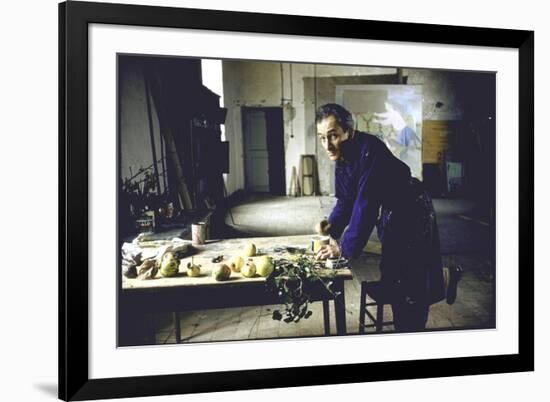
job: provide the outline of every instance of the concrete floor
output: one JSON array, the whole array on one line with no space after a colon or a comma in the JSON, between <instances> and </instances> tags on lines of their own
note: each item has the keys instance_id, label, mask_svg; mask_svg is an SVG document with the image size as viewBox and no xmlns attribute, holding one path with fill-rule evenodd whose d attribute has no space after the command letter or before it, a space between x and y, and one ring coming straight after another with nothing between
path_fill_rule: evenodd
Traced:
<instances>
[{"instance_id":1,"label":"concrete floor","mask_svg":"<svg viewBox=\"0 0 550 402\"><path fill-rule=\"evenodd\" d=\"M427 328L434 330L494 327L494 309L493 268L488 248L491 236L490 227L474 220L462 219L475 207L471 201L439 199L434 201L438 221L444 265L449 266L460 264L465 271L458 287L456 302L452 306L443 301L431 306ZM182 342L203 342L242 339L255 339L323 335L322 308L321 303L312 303L313 316L309 319L289 324L273 320L271 316L274 306L195 311L181 314ZM335 202L334 198L326 196L304 197L278 197L266 195L250 195L232 209L235 225L227 215L226 223L244 236L274 236L312 234L314 224L329 215ZM361 280L377 280L380 256L375 253L364 253L353 269L354 279L346 282L346 319L348 333L358 333L358 312ZM169 316L157 316L156 321L156 343L175 343L174 325ZM391 322L391 308L386 306L384 316L385 321ZM378 240L374 232L369 242L375 245ZM393 325L386 325L383 330L393 330ZM372 327L367 327L366 333L375 331ZM332 333L336 332L331 318Z\"/></svg>"}]
</instances>

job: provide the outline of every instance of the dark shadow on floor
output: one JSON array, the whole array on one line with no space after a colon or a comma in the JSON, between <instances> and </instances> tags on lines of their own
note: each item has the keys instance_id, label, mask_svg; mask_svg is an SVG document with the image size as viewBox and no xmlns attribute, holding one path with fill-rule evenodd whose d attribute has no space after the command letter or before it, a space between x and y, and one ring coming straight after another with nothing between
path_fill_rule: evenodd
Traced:
<instances>
[{"instance_id":1,"label":"dark shadow on floor","mask_svg":"<svg viewBox=\"0 0 550 402\"><path fill-rule=\"evenodd\" d=\"M254 234L249 233L241 230L239 230L234 227L225 224L220 227L213 228L211 235L210 233L210 238L215 239L226 239L241 238L245 238L254 237Z\"/></svg>"},{"instance_id":2,"label":"dark shadow on floor","mask_svg":"<svg viewBox=\"0 0 550 402\"><path fill-rule=\"evenodd\" d=\"M57 384L53 384L49 383L51 384L34 384L34 387L41 391L45 394L57 399L58 395L58 386Z\"/></svg>"}]
</instances>

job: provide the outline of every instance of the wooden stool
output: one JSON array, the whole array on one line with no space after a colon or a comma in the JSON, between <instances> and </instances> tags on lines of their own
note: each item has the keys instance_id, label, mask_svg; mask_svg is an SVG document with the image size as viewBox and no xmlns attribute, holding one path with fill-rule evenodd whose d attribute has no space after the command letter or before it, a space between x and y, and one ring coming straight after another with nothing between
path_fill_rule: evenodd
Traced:
<instances>
[{"instance_id":1,"label":"wooden stool","mask_svg":"<svg viewBox=\"0 0 550 402\"><path fill-rule=\"evenodd\" d=\"M384 322L383 320L384 306L391 303L388 297L385 295L380 281L361 281L361 290L359 314L359 334L363 334L365 327L365 316L368 316L372 322L377 332L382 332L383 326L393 324L393 321L389 322ZM376 317L373 316L366 308L370 306L377 306ZM368 296L372 301L368 303L367 298Z\"/></svg>"}]
</instances>

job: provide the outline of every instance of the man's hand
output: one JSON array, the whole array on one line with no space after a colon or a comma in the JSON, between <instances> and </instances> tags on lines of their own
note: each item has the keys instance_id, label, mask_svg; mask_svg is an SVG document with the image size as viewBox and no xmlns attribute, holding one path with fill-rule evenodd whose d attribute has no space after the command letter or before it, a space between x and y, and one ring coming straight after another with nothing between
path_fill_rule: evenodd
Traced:
<instances>
[{"instance_id":1,"label":"man's hand","mask_svg":"<svg viewBox=\"0 0 550 402\"><path fill-rule=\"evenodd\" d=\"M319 250L316 255L316 259L319 260L324 260L328 258L336 258L340 256L341 254L338 244L332 243L328 245L323 245Z\"/></svg>"},{"instance_id":2,"label":"man's hand","mask_svg":"<svg viewBox=\"0 0 550 402\"><path fill-rule=\"evenodd\" d=\"M319 234L320 235L328 235L328 231L331 225L329 224L327 220L323 220L315 225L315 232Z\"/></svg>"}]
</instances>

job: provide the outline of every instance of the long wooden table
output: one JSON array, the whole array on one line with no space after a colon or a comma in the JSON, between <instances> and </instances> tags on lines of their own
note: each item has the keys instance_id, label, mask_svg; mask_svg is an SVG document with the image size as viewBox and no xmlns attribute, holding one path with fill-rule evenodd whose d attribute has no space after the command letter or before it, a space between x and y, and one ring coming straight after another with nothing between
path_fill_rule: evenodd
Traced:
<instances>
[{"instance_id":1,"label":"long wooden table","mask_svg":"<svg viewBox=\"0 0 550 402\"><path fill-rule=\"evenodd\" d=\"M135 317L147 313L174 312L176 335L176 342L180 342L181 334L179 312L203 309L225 308L282 304L274 293L267 290L265 278L258 276L251 278L245 278L239 273L232 273L230 279L223 281L215 281L211 274L216 264L211 262L212 258L223 255L225 261L229 261L233 256L242 254L245 245L251 242L255 244L259 254L266 254L275 258L284 255L284 247L308 247L311 235L299 236L271 237L210 241L203 245L197 247L197 253L182 260L180 267L184 267L193 259L193 263L202 265L200 277L189 277L181 272L174 277L164 278L159 275L154 279L144 280L123 278L120 291L119 318ZM329 300L333 300L337 335L346 334L344 281L352 279L352 272L347 268L337 269L333 281L331 294L321 282L311 288L312 301L322 301L325 334L330 335L329 314ZM133 343L123 340L132 338L127 332L133 329L124 327L119 319L119 343ZM151 334L153 344L154 342L154 328ZM338 294L335 300L333 294Z\"/></svg>"}]
</instances>

